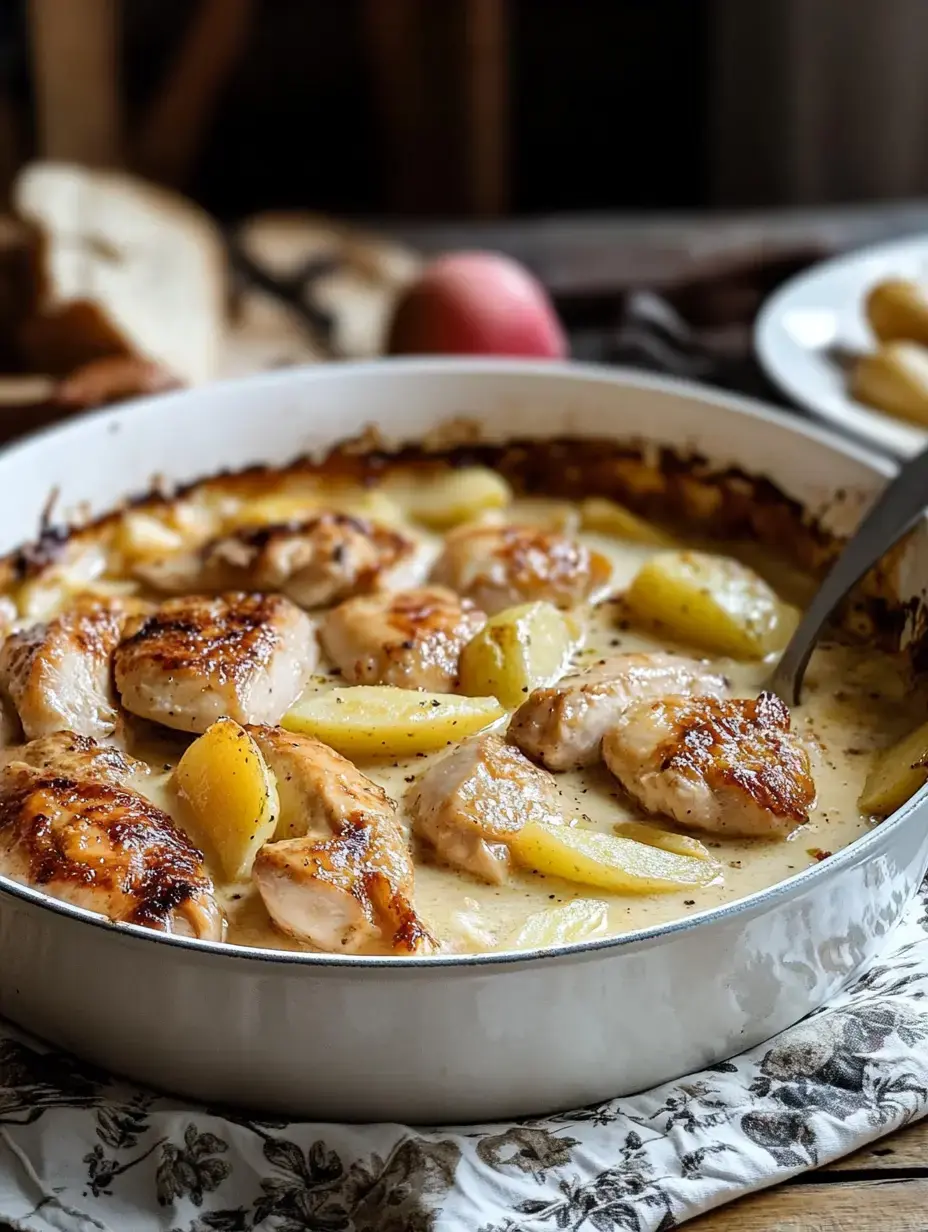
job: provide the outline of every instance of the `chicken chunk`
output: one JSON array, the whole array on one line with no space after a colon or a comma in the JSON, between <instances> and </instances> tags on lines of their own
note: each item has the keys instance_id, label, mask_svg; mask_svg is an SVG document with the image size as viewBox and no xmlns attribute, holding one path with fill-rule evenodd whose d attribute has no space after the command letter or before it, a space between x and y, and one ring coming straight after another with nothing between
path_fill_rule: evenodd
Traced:
<instances>
[{"instance_id":1,"label":"chicken chunk","mask_svg":"<svg viewBox=\"0 0 928 1232\"><path fill-rule=\"evenodd\" d=\"M136 782L142 782L150 776L150 766L129 756L116 747L100 744L87 736L67 731L58 731L10 751L12 755L11 759L52 775L107 783L116 786L132 786Z\"/></svg>"},{"instance_id":2,"label":"chicken chunk","mask_svg":"<svg viewBox=\"0 0 928 1232\"><path fill-rule=\"evenodd\" d=\"M216 940L222 939L223 922L201 854L168 816L136 792L105 782L46 772L21 762L12 762L0 772L0 872L57 898L120 922L140 924L159 931Z\"/></svg>"},{"instance_id":3,"label":"chicken chunk","mask_svg":"<svg viewBox=\"0 0 928 1232\"><path fill-rule=\"evenodd\" d=\"M114 659L116 684L124 707L133 714L177 730L202 733L221 715L243 723L277 722L301 692L318 659L313 627L308 616L283 596L233 593L213 598L193 596L168 600L142 621L118 648Z\"/></svg>"},{"instance_id":4,"label":"chicken chunk","mask_svg":"<svg viewBox=\"0 0 928 1232\"><path fill-rule=\"evenodd\" d=\"M607 585L611 576L611 566L607 558L565 535L535 526L506 526L468 525L447 535L443 551L433 566L431 580L440 585L447 586L468 598L491 615L508 607L532 601L547 601L561 608L568 608L584 602Z\"/></svg>"},{"instance_id":5,"label":"chicken chunk","mask_svg":"<svg viewBox=\"0 0 928 1232\"><path fill-rule=\"evenodd\" d=\"M266 844L256 857L252 874L274 924L285 933L332 952L353 952L372 942L398 953L428 952L435 945L413 906L414 874L406 836L396 818L394 802L349 761L318 740L266 726L248 727L279 785L281 828L293 836Z\"/></svg>"},{"instance_id":6,"label":"chicken chunk","mask_svg":"<svg viewBox=\"0 0 928 1232\"><path fill-rule=\"evenodd\" d=\"M558 822L562 820L555 781L497 735L485 734L465 742L427 769L409 790L409 801L414 833L438 859L494 885L507 881L510 863L507 841L528 822Z\"/></svg>"},{"instance_id":7,"label":"chicken chunk","mask_svg":"<svg viewBox=\"0 0 928 1232\"><path fill-rule=\"evenodd\" d=\"M175 594L248 590L282 593L304 609L330 605L357 594L414 583L418 550L414 541L396 531L361 518L328 511L303 522L245 528L210 541L196 551L174 554L137 564L135 574L157 589Z\"/></svg>"},{"instance_id":8,"label":"chicken chunk","mask_svg":"<svg viewBox=\"0 0 928 1232\"><path fill-rule=\"evenodd\" d=\"M555 686L535 689L512 717L507 737L529 756L556 772L590 765L599 760L602 737L628 707L639 701L670 695L700 695L723 696L727 686L725 678L701 661L663 653L632 653L608 657L579 672L562 678Z\"/></svg>"},{"instance_id":9,"label":"chicken chunk","mask_svg":"<svg viewBox=\"0 0 928 1232\"><path fill-rule=\"evenodd\" d=\"M0 688L16 709L26 736L34 739L63 729L93 737L106 737L115 730L118 712L112 685L112 658L128 620L140 606L116 600L81 603L51 620L8 635L0 653Z\"/></svg>"},{"instance_id":10,"label":"chicken chunk","mask_svg":"<svg viewBox=\"0 0 928 1232\"><path fill-rule=\"evenodd\" d=\"M319 631L323 649L349 684L387 684L402 688L451 693L458 685L459 657L464 646L484 626L487 616L472 603L443 588L434 586L404 592L357 597L340 604L326 615Z\"/></svg>"},{"instance_id":11,"label":"chicken chunk","mask_svg":"<svg viewBox=\"0 0 928 1232\"><path fill-rule=\"evenodd\" d=\"M806 821L816 798L808 753L790 729L790 711L777 696L764 692L757 700L671 697L639 704L629 709L603 739L603 754L606 764L628 793L649 812L669 816L683 827L735 837L778 837Z\"/></svg>"},{"instance_id":12,"label":"chicken chunk","mask_svg":"<svg viewBox=\"0 0 928 1232\"><path fill-rule=\"evenodd\" d=\"M387 834L364 820L346 823L338 835L324 841L307 837L266 844L256 856L253 876L273 923L285 934L309 942L323 951L352 953L379 939L392 953L427 953L435 946L412 905L411 862L401 846L398 828Z\"/></svg>"},{"instance_id":13,"label":"chicken chunk","mask_svg":"<svg viewBox=\"0 0 928 1232\"><path fill-rule=\"evenodd\" d=\"M352 762L318 739L294 733L277 726L251 725L245 728L255 741L277 783L281 822L277 831L277 838L310 837L326 838L338 832L343 825L359 815L393 820L395 804L381 787L365 776Z\"/></svg>"}]
</instances>

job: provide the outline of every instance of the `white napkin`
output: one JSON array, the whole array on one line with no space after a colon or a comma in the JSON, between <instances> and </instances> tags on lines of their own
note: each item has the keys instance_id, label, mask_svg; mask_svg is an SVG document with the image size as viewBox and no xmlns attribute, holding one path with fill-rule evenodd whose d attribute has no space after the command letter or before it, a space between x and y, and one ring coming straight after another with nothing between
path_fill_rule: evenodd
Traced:
<instances>
[{"instance_id":1,"label":"white napkin","mask_svg":"<svg viewBox=\"0 0 928 1232\"><path fill-rule=\"evenodd\" d=\"M706 1210L844 1155L928 1112L928 891L922 890L880 961L830 1006L771 1042L726 1063L643 1094L564 1114L506 1124L434 1129L261 1121L167 1099L115 1081L4 1026L0 1031L0 1219L29 1232L379 1232L588 1232L662 1232Z\"/></svg>"}]
</instances>

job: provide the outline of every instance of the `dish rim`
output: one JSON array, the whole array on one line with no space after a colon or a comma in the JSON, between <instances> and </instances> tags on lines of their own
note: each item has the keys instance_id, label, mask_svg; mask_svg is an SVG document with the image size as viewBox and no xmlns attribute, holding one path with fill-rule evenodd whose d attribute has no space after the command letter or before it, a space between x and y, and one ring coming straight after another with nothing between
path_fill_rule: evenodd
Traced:
<instances>
[{"instance_id":1,"label":"dish rim","mask_svg":"<svg viewBox=\"0 0 928 1232\"><path fill-rule=\"evenodd\" d=\"M752 333L754 352L769 380L783 393L823 424L833 425L836 430L846 432L858 442L880 450L895 459L913 456L928 444L928 430L857 401L845 392L818 398L809 393L804 381L794 379L790 366L773 363L770 355L780 350L777 339L787 334L782 324L784 302L835 271L841 271L875 257L922 248L928 263L928 233L878 242L836 254L796 274L774 290L763 303L756 317ZM846 422L848 409L852 412L853 422ZM790 342L798 350L808 354L807 349Z\"/></svg>"},{"instance_id":2,"label":"dish rim","mask_svg":"<svg viewBox=\"0 0 928 1232\"><path fill-rule=\"evenodd\" d=\"M605 938L534 950L409 956L333 954L243 946L160 932L140 925L114 921L0 874L0 893L126 940L166 945L194 954L257 963L328 970L369 969L403 972L444 969L502 968L553 962L615 950L637 950L672 936L741 916L748 917L856 863L928 797L928 781L901 808L836 853L806 869L753 894L669 922ZM694 382L642 372L627 367L552 361L444 357L331 362L318 367L307 365L213 383L207 388L214 392L247 384L267 389L299 382L299 377L322 381L342 375L367 374L389 370L412 375L418 372L443 372L452 379L471 373L535 377L552 375L582 384L594 379L621 389L635 388L672 394L714 404L818 442L889 478L894 470L892 459L870 454L861 443L767 405L757 399L736 395ZM45 436L80 434L88 420L119 429L143 408L196 399L198 391L195 387L93 411L65 423L43 426L2 450L3 465L15 465L16 455L27 451Z\"/></svg>"}]
</instances>

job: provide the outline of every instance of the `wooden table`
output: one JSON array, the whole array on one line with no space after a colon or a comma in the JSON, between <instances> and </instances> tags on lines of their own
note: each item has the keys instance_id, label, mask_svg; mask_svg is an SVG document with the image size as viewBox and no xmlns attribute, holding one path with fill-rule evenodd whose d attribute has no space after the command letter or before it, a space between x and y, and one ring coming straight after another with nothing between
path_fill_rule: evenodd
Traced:
<instances>
[{"instance_id":1,"label":"wooden table","mask_svg":"<svg viewBox=\"0 0 928 1232\"><path fill-rule=\"evenodd\" d=\"M686 1225L695 1232L871 1232L924 1232L928 1225L928 1122L922 1122L885 1138L831 1166L804 1174L787 1183L723 1207Z\"/></svg>"}]
</instances>

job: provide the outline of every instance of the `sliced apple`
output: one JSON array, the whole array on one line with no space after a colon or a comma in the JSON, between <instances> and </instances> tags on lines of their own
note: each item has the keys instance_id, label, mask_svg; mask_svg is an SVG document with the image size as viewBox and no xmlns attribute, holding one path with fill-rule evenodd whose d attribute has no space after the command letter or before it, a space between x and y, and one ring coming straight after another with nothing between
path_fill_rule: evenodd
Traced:
<instances>
[{"instance_id":1,"label":"sliced apple","mask_svg":"<svg viewBox=\"0 0 928 1232\"><path fill-rule=\"evenodd\" d=\"M302 699L283 718L282 725L290 730L314 736L347 756L372 757L407 757L444 748L484 729L502 717L505 712L495 697L469 697L427 693L387 686L357 686L327 690Z\"/></svg>"},{"instance_id":2,"label":"sliced apple","mask_svg":"<svg viewBox=\"0 0 928 1232\"><path fill-rule=\"evenodd\" d=\"M672 548L677 543L669 534L616 502L603 497L590 497L583 501L580 507L582 529L601 532L628 541Z\"/></svg>"},{"instance_id":3,"label":"sliced apple","mask_svg":"<svg viewBox=\"0 0 928 1232\"><path fill-rule=\"evenodd\" d=\"M513 934L506 944L506 948L532 950L590 940L605 933L608 926L608 906L605 902L589 899L577 899L568 903L531 914Z\"/></svg>"},{"instance_id":4,"label":"sliced apple","mask_svg":"<svg viewBox=\"0 0 928 1232\"><path fill-rule=\"evenodd\" d=\"M256 743L240 725L224 717L213 724L187 747L174 772L174 784L179 796L188 808L193 825L193 838L207 846L217 855L223 872L230 882L249 877L258 849L274 837L279 812L279 800L276 784Z\"/></svg>"},{"instance_id":5,"label":"sliced apple","mask_svg":"<svg viewBox=\"0 0 928 1232\"><path fill-rule=\"evenodd\" d=\"M629 839L572 826L530 822L514 835L509 844L512 856L524 869L623 894L644 894L668 892L708 885L720 875L717 862L680 854Z\"/></svg>"}]
</instances>

